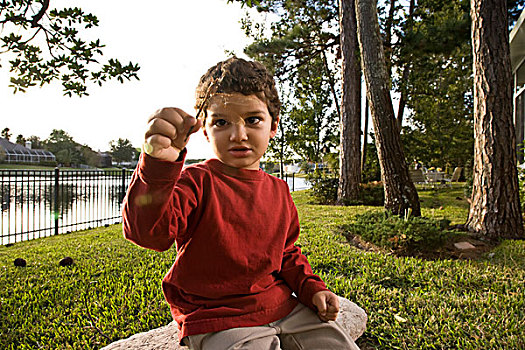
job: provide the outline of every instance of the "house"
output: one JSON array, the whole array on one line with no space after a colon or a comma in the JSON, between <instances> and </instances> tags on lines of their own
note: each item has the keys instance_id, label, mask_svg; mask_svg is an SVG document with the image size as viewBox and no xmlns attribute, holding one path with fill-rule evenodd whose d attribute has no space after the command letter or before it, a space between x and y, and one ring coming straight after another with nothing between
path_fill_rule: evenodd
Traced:
<instances>
[{"instance_id":1,"label":"house","mask_svg":"<svg viewBox=\"0 0 525 350\"><path fill-rule=\"evenodd\" d=\"M521 163L524 159L523 153L519 151L523 148L523 144L525 133L525 9L521 14L514 27L511 31L509 36L510 48L511 64L513 79L513 85L514 103L513 114L516 132L516 142L518 146L518 161Z\"/></svg>"},{"instance_id":2,"label":"house","mask_svg":"<svg viewBox=\"0 0 525 350\"><path fill-rule=\"evenodd\" d=\"M46 150L38 149L31 149L31 142L26 142L26 146L21 145L13 143L4 138L0 138L0 162L9 163L32 163L51 162L55 162L56 158L54 154Z\"/></svg>"},{"instance_id":3,"label":"house","mask_svg":"<svg viewBox=\"0 0 525 350\"><path fill-rule=\"evenodd\" d=\"M112 155L106 152L100 153L99 151L99 161L98 166L103 168L107 168L112 167Z\"/></svg>"}]
</instances>

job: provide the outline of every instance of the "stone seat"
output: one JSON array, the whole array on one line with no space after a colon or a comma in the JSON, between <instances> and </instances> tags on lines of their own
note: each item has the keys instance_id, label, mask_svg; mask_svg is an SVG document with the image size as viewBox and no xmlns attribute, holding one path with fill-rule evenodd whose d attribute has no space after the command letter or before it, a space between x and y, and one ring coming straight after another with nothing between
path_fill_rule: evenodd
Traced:
<instances>
[{"instance_id":1,"label":"stone seat","mask_svg":"<svg viewBox=\"0 0 525 350\"><path fill-rule=\"evenodd\" d=\"M189 348L179 345L178 334L178 329L177 325L174 321L165 326L141 333L136 334L128 338L117 341L101 349L102 350L127 350L131 349L152 350L184 350ZM338 315L337 320L353 339L355 340L363 334L366 328L367 316L365 311L354 303L345 298L339 297L340 305L340 311Z\"/></svg>"}]
</instances>

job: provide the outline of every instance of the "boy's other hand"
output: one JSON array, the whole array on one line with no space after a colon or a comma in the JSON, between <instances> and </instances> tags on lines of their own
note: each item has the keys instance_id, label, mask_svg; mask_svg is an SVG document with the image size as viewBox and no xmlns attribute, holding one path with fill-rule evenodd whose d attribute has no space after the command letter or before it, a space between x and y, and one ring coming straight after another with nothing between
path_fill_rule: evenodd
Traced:
<instances>
[{"instance_id":1,"label":"boy's other hand","mask_svg":"<svg viewBox=\"0 0 525 350\"><path fill-rule=\"evenodd\" d=\"M200 129L202 125L202 121L195 118L178 108L162 108L155 112L148 120L148 128L145 134L145 142L143 147L143 151L154 158L170 161L176 161L180 153L186 146L188 142L188 136Z\"/></svg>"},{"instance_id":2,"label":"boy's other hand","mask_svg":"<svg viewBox=\"0 0 525 350\"><path fill-rule=\"evenodd\" d=\"M330 321L335 321L337 317L339 310L339 300L337 296L332 292L327 290L318 292L314 295L312 299L312 303L316 306L318 311L318 315L321 320L325 322Z\"/></svg>"}]
</instances>

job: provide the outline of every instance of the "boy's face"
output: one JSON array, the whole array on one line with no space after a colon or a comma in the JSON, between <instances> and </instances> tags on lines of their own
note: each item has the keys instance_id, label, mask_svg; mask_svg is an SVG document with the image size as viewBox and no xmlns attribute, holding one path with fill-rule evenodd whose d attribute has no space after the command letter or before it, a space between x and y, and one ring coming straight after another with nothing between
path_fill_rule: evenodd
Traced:
<instances>
[{"instance_id":1,"label":"boy's face","mask_svg":"<svg viewBox=\"0 0 525 350\"><path fill-rule=\"evenodd\" d=\"M244 95L240 93L222 93L213 96L210 100L205 123L204 134L212 146L215 154L222 163L235 168L244 169L259 169L260 160L267 148L270 140L276 135L278 121L273 122L268 110L267 105L254 95Z\"/></svg>"}]
</instances>

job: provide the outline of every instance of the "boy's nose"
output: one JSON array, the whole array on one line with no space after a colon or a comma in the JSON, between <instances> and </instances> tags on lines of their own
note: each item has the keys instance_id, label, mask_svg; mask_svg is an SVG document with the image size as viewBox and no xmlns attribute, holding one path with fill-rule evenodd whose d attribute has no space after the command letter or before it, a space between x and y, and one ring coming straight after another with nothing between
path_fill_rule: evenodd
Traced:
<instances>
[{"instance_id":1,"label":"boy's nose","mask_svg":"<svg viewBox=\"0 0 525 350\"><path fill-rule=\"evenodd\" d=\"M230 135L230 141L237 142L243 141L247 140L247 135L246 130L244 125L234 124L236 125L233 125L232 131Z\"/></svg>"}]
</instances>

